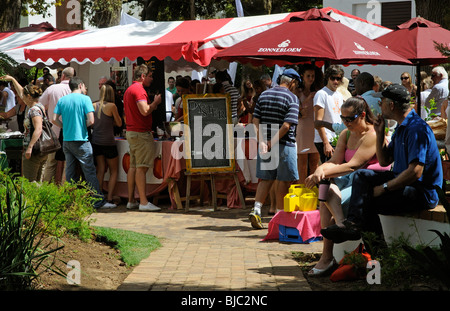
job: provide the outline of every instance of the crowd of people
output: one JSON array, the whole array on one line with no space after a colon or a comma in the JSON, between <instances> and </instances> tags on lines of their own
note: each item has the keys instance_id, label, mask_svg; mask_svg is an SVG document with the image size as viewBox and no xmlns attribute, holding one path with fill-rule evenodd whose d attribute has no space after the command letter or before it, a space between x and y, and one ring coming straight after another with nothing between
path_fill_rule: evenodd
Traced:
<instances>
[{"instance_id":1,"label":"crowd of people","mask_svg":"<svg viewBox=\"0 0 450 311\"><path fill-rule=\"evenodd\" d=\"M442 187L442 171L440 154L433 132L424 120L435 116L445 118L450 113L448 103L448 74L442 66L433 68L430 76L421 71L420 88L408 72L400 73L398 83L384 80L367 72L351 71L351 79L346 79L342 66L332 65L324 70L310 64L285 69L274 81L266 74L255 80L243 77L240 89L236 87L227 71L214 71L202 81L192 80L188 77L169 77L165 96L168 120L183 121L183 94L196 94L198 85L209 84L212 93L230 93L232 122L255 126L259 145L256 174L259 179L253 208L249 216L252 227L262 230L261 211L267 197L271 199L269 215L283 209L283 199L292 182L312 187L325 180L330 180L327 200L319 203L322 232L324 240L322 257L309 274L322 275L334 264L332 252L334 243L361 238L361 231L370 231L382 236L378 213L393 213L432 208L439 202L434 186ZM51 182L76 181L83 177L93 188L98 199L95 203L95 208L114 208L113 198L117 181L119 161L115 138L118 128L126 128L126 136L130 149L130 167L127 173L128 197L127 208L145 211L160 211L158 207L149 202L145 192L147 170L153 166L155 144L152 132L152 114L162 102L161 94L150 98L147 89L153 81L153 73L145 64L134 67L133 82L118 102L114 83L102 76L99 80L100 98L94 102L87 96L86 86L70 66L59 72L57 79L45 72L38 84L30 84L7 75L0 78L0 105L5 108L0 117L10 120L11 125L24 133L22 167L22 174L30 180ZM53 124L53 130L63 144L61 150L44 156L33 154L33 146L41 135L43 118L48 118ZM102 187L107 168L110 174L106 195ZM417 114L415 103L420 95L423 109ZM268 125L268 130L260 130L262 125ZM139 201L134 197L136 187ZM277 165L271 167L274 158Z\"/></svg>"},{"instance_id":2,"label":"crowd of people","mask_svg":"<svg viewBox=\"0 0 450 311\"><path fill-rule=\"evenodd\" d=\"M277 124L280 130L273 136L269 131L258 134L259 148L256 177L260 179L256 193L254 206L249 215L252 227L256 229L262 229L261 210L269 193L275 188L276 209L283 209L283 199L291 183L299 183L311 188L327 180L330 184L327 199L318 203L324 240L321 259L309 273L314 276L326 274L334 265L333 244L365 237L360 232L373 232L376 236L372 245L383 246L384 242L378 214L393 214L434 208L439 202L435 187L442 187L443 176L440 152L433 132L424 119L433 116L446 118L448 106L448 77L443 67L434 67L430 77L421 77L420 94L409 73L401 73L398 83L386 81L367 72L352 71L350 80L345 79L343 67L332 65L326 69L322 78L321 71L313 66L304 65L297 72L291 68L282 73L278 84L260 95L253 109L253 125ZM427 114L420 116L416 111L416 97L428 94L422 102ZM262 170L270 157L279 158L279 165L275 168ZM278 142L279 148L273 148Z\"/></svg>"}]
</instances>

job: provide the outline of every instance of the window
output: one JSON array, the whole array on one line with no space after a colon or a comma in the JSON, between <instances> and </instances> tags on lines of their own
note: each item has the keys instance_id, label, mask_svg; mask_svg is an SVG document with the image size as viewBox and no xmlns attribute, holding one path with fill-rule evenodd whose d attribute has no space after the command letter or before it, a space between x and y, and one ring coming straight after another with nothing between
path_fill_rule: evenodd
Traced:
<instances>
[{"instance_id":1,"label":"window","mask_svg":"<svg viewBox=\"0 0 450 311\"><path fill-rule=\"evenodd\" d=\"M411 1L400 1L398 2L386 2L382 3L381 25L388 28L393 29L397 26L411 19L411 13L412 5Z\"/></svg>"}]
</instances>

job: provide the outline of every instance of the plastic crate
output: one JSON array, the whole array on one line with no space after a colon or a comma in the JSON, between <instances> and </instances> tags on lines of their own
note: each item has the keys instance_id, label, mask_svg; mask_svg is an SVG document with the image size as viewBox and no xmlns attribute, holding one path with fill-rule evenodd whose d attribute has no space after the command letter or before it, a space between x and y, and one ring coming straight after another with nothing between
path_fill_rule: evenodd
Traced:
<instances>
[{"instance_id":1,"label":"plastic crate","mask_svg":"<svg viewBox=\"0 0 450 311\"><path fill-rule=\"evenodd\" d=\"M279 241L284 242L288 242L306 244L311 243L317 241L321 241L323 237L313 237L305 241L304 242L299 232L298 229L281 225L279 225Z\"/></svg>"}]
</instances>

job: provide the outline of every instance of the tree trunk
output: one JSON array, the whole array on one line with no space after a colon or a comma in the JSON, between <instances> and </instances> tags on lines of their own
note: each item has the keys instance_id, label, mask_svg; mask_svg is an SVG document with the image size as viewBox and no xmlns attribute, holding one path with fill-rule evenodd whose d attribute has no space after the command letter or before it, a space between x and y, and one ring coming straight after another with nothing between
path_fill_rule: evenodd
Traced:
<instances>
[{"instance_id":1,"label":"tree trunk","mask_svg":"<svg viewBox=\"0 0 450 311\"><path fill-rule=\"evenodd\" d=\"M20 26L20 21L22 1L20 0L2 0L1 9L2 13L0 15L0 31L7 31L21 27Z\"/></svg>"},{"instance_id":2,"label":"tree trunk","mask_svg":"<svg viewBox=\"0 0 450 311\"><path fill-rule=\"evenodd\" d=\"M265 0L264 3L265 1L264 5L265 11L268 13L266 14L271 14L272 12L272 0Z\"/></svg>"},{"instance_id":3,"label":"tree trunk","mask_svg":"<svg viewBox=\"0 0 450 311\"><path fill-rule=\"evenodd\" d=\"M190 18L191 20L195 20L195 4L194 0L190 0Z\"/></svg>"},{"instance_id":4,"label":"tree trunk","mask_svg":"<svg viewBox=\"0 0 450 311\"><path fill-rule=\"evenodd\" d=\"M111 12L111 11L106 10L104 11L97 11L93 18L95 25L99 28L105 28L113 26L119 25L120 21L120 10L116 10L115 12Z\"/></svg>"},{"instance_id":5,"label":"tree trunk","mask_svg":"<svg viewBox=\"0 0 450 311\"><path fill-rule=\"evenodd\" d=\"M156 21L159 11L160 6L162 2L162 0L146 0L144 4L144 8L141 15L141 19L144 21L145 20L149 20Z\"/></svg>"}]
</instances>

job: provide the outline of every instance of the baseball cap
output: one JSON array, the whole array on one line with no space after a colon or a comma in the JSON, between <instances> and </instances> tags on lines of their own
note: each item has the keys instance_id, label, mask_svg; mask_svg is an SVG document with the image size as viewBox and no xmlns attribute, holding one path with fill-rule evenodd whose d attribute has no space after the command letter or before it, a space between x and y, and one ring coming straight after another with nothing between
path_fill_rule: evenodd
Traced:
<instances>
[{"instance_id":1,"label":"baseball cap","mask_svg":"<svg viewBox=\"0 0 450 311\"><path fill-rule=\"evenodd\" d=\"M376 93L372 96L382 98L388 98L396 102L402 103L406 103L410 102L410 92L403 86L399 84L392 84L388 86L381 92Z\"/></svg>"},{"instance_id":2,"label":"baseball cap","mask_svg":"<svg viewBox=\"0 0 450 311\"><path fill-rule=\"evenodd\" d=\"M297 80L301 81L300 75L295 70L291 68L289 68L285 70L282 74L283 75L289 77L293 79L297 79Z\"/></svg>"}]
</instances>

